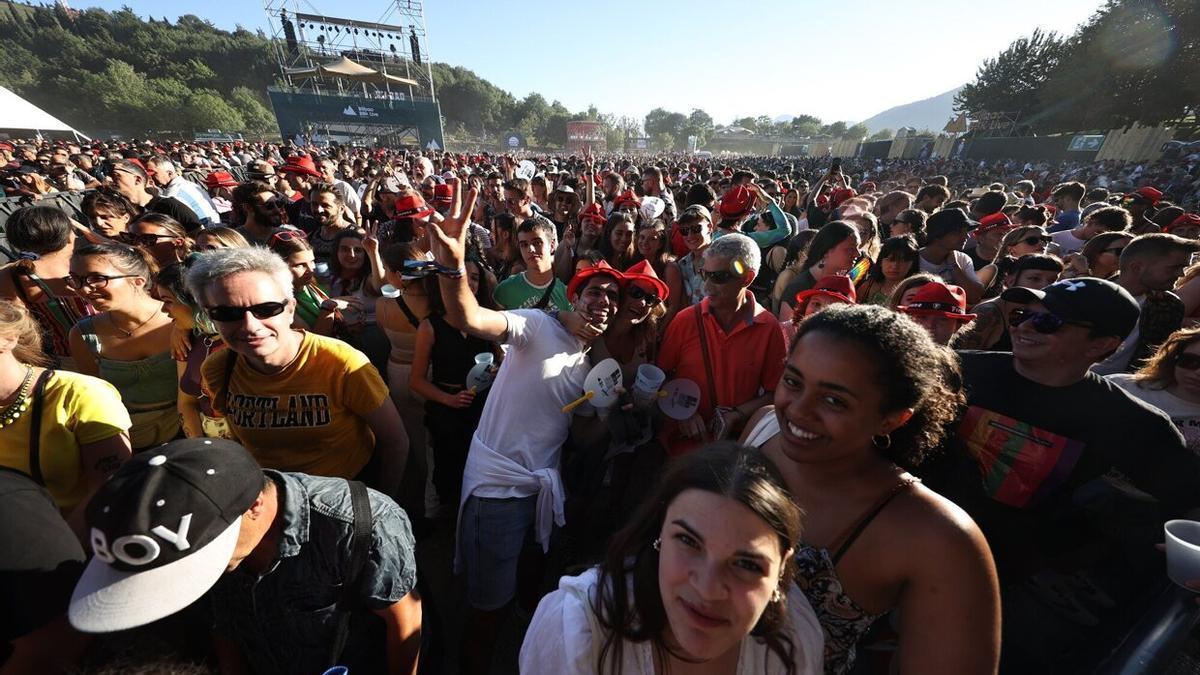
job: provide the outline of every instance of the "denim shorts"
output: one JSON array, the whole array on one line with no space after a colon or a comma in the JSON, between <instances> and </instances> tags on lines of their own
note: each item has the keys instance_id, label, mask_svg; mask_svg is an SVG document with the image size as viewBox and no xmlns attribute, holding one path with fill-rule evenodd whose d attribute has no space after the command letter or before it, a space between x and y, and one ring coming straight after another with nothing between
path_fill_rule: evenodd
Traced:
<instances>
[{"instance_id":1,"label":"denim shorts","mask_svg":"<svg viewBox=\"0 0 1200 675\"><path fill-rule=\"evenodd\" d=\"M493 498L470 496L463 507L460 534L460 554L467 578L467 601L472 608L485 611L497 610L509 603L516 595L518 559L526 542L532 539L536 513L537 495L521 498Z\"/></svg>"}]
</instances>

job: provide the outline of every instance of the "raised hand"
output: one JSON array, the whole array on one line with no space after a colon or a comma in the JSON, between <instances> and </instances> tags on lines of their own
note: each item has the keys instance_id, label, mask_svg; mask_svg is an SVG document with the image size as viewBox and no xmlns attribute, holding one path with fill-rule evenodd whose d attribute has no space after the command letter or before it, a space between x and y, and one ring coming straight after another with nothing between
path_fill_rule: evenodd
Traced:
<instances>
[{"instance_id":1,"label":"raised hand","mask_svg":"<svg viewBox=\"0 0 1200 675\"><path fill-rule=\"evenodd\" d=\"M467 231L475 208L478 192L473 188L466 194L465 207L460 183L455 182L451 213L440 222L429 221L431 250L437 263L446 267L460 269L464 266Z\"/></svg>"},{"instance_id":2,"label":"raised hand","mask_svg":"<svg viewBox=\"0 0 1200 675\"><path fill-rule=\"evenodd\" d=\"M378 237L379 224L377 223L367 223L365 227L365 235L362 240L362 244L365 252L370 256L374 256L378 253L380 244Z\"/></svg>"}]
</instances>

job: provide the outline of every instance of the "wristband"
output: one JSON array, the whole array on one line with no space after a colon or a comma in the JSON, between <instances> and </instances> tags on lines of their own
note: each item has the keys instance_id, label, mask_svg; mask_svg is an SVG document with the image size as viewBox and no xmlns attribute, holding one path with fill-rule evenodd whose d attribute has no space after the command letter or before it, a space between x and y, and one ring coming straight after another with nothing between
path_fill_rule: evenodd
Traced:
<instances>
[{"instance_id":1,"label":"wristband","mask_svg":"<svg viewBox=\"0 0 1200 675\"><path fill-rule=\"evenodd\" d=\"M458 279L464 277L466 273L465 267L453 268L438 265L436 268L437 273L452 279Z\"/></svg>"}]
</instances>

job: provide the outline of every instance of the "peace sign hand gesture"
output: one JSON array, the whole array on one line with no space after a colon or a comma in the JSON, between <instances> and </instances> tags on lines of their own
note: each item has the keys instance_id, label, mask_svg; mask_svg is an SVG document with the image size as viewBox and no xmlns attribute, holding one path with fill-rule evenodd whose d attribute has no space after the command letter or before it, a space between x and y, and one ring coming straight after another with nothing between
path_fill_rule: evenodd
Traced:
<instances>
[{"instance_id":1,"label":"peace sign hand gesture","mask_svg":"<svg viewBox=\"0 0 1200 675\"><path fill-rule=\"evenodd\" d=\"M466 195L465 206L460 183L454 180L454 194L450 214L439 222L430 221L431 238L431 250L437 263L443 266L455 269L463 269L465 262L466 237L479 193L472 187Z\"/></svg>"},{"instance_id":2,"label":"peace sign hand gesture","mask_svg":"<svg viewBox=\"0 0 1200 675\"><path fill-rule=\"evenodd\" d=\"M369 256L374 256L378 253L380 246L378 236L379 222L367 223L364 228L365 234L362 240L362 244L365 251Z\"/></svg>"}]
</instances>

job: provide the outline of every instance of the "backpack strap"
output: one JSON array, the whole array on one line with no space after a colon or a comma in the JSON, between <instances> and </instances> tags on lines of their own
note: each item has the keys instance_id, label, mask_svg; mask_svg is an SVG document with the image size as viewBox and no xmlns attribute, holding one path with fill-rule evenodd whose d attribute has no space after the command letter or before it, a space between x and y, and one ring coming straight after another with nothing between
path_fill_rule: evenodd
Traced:
<instances>
[{"instance_id":1,"label":"backpack strap","mask_svg":"<svg viewBox=\"0 0 1200 675\"><path fill-rule=\"evenodd\" d=\"M417 318L415 314L407 304L402 295L395 298L397 304L400 309L412 326L419 327L421 320Z\"/></svg>"},{"instance_id":2,"label":"backpack strap","mask_svg":"<svg viewBox=\"0 0 1200 675\"><path fill-rule=\"evenodd\" d=\"M32 390L32 399L33 399L29 446L29 457L30 477L40 485L44 487L45 483L40 464L40 437L45 384L54 370L46 369L39 376Z\"/></svg>"},{"instance_id":3,"label":"backpack strap","mask_svg":"<svg viewBox=\"0 0 1200 675\"><path fill-rule=\"evenodd\" d=\"M701 304L698 303L694 305L697 326L702 353L702 358L705 366L708 383L708 389L712 406L714 410L720 406L717 396L717 390L715 386L715 382L712 363L709 352Z\"/></svg>"},{"instance_id":4,"label":"backpack strap","mask_svg":"<svg viewBox=\"0 0 1200 675\"><path fill-rule=\"evenodd\" d=\"M549 304L557 283L557 279L552 277L552 278L540 300L533 308L535 309L544 310Z\"/></svg>"},{"instance_id":5,"label":"backpack strap","mask_svg":"<svg viewBox=\"0 0 1200 675\"><path fill-rule=\"evenodd\" d=\"M214 398L212 402L214 406L220 405L219 411L224 415L228 415L230 409L229 402L231 393L230 388L232 375L237 361L238 353L231 349L227 349L228 354L225 365L223 382L221 386L222 394Z\"/></svg>"},{"instance_id":6,"label":"backpack strap","mask_svg":"<svg viewBox=\"0 0 1200 675\"><path fill-rule=\"evenodd\" d=\"M350 563L338 607L340 614L337 628L328 661L329 666L337 665L349 634L349 623L352 612L358 603L358 598L361 592L364 576L363 572L368 558L374 524L367 489L362 482L347 480L350 493L353 512L353 526Z\"/></svg>"}]
</instances>

